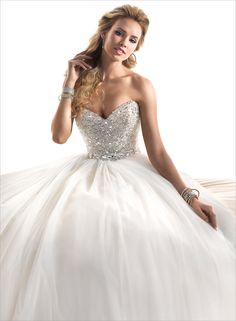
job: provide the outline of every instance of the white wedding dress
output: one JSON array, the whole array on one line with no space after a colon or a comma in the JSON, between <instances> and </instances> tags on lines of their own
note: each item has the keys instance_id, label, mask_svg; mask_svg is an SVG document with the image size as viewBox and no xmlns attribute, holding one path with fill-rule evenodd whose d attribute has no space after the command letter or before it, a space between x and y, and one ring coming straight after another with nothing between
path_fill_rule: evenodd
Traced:
<instances>
[{"instance_id":1,"label":"white wedding dress","mask_svg":"<svg viewBox=\"0 0 236 321\"><path fill-rule=\"evenodd\" d=\"M130 100L116 108L106 119L87 109L82 110L76 122L87 147L87 152L71 156L32 168L6 174L1 176L1 302L1 320L32 320L36 321L61 320L67 321L74 320L114 321L129 320L192 321L205 320L235 320L235 269L236 265L235 244L235 213L218 199L214 194L184 172L180 173L187 186L200 189L200 200L213 206L219 225L218 232L199 217L183 199L170 182L160 175L137 145L137 138L140 128L139 106L134 100Z\"/></svg>"}]
</instances>

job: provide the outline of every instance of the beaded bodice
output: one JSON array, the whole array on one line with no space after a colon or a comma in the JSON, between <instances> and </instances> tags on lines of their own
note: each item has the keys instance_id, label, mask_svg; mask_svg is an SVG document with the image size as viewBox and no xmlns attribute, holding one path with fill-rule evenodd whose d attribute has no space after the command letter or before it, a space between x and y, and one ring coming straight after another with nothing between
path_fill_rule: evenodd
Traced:
<instances>
[{"instance_id":1,"label":"beaded bodice","mask_svg":"<svg viewBox=\"0 0 236 321\"><path fill-rule=\"evenodd\" d=\"M117 107L106 119L96 113L86 108L81 109L79 113L79 117L76 118L76 123L86 144L88 154L88 158L95 158L105 160L117 160L134 154L140 151L137 142L140 123L139 110L139 106L137 102L130 100Z\"/></svg>"}]
</instances>

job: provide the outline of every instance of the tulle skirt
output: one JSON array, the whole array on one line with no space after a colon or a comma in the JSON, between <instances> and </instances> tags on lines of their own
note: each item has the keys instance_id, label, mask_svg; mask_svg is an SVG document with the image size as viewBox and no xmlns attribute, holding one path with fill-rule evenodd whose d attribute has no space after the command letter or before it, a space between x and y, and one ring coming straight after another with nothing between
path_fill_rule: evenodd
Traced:
<instances>
[{"instance_id":1,"label":"tulle skirt","mask_svg":"<svg viewBox=\"0 0 236 321\"><path fill-rule=\"evenodd\" d=\"M235 244L235 213L211 191L185 173L180 173L187 186L200 189L200 200L212 206L216 214L219 227L217 231L199 217L177 192L173 185L156 171L144 154L137 154L115 161L88 159L86 154L70 156L32 168L2 175L1 180L1 311L1 320L68 320L105 320L109 321L122 320L187 320L235 320L235 269L236 265Z\"/></svg>"}]
</instances>

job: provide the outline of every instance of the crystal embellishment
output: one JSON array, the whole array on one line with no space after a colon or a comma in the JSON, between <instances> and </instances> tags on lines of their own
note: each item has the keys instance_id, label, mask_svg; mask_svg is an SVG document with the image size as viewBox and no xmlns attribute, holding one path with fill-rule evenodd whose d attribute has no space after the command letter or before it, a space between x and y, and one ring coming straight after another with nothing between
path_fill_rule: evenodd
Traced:
<instances>
[{"instance_id":1,"label":"crystal embellishment","mask_svg":"<svg viewBox=\"0 0 236 321\"><path fill-rule=\"evenodd\" d=\"M127 157L140 152L137 142L140 125L140 121L139 106L137 102L130 100L117 107L106 119L96 113L86 108L81 109L79 115L76 119L76 123L81 134L86 144L88 154L88 158L92 158L104 160L116 160Z\"/></svg>"}]
</instances>

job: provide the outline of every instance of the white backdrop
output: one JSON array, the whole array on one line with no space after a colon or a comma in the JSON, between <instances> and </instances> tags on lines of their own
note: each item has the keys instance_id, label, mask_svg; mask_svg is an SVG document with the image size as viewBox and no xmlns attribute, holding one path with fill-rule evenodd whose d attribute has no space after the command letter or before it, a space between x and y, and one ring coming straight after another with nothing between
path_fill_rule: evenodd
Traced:
<instances>
[{"instance_id":1,"label":"white backdrop","mask_svg":"<svg viewBox=\"0 0 236 321\"><path fill-rule=\"evenodd\" d=\"M88 40L96 30L98 20L103 13L125 3L136 5L143 9L150 18L150 27L143 47L136 55L138 63L135 71L152 80L157 93L158 109L158 119L163 140L169 154L179 170L186 172L195 178L211 177L224 178L235 178L235 151L234 146L235 116L234 112L235 98L235 36L234 32L235 16L235 1L229 1L17 1L2 1L1 8L1 172L5 173L34 166L59 158L84 152L86 148L78 130L74 124L73 133L66 144L58 145L52 141L50 128L52 119L59 103L58 96L61 92L67 61L87 46ZM140 145L145 153L145 147L140 135Z\"/></svg>"}]
</instances>

